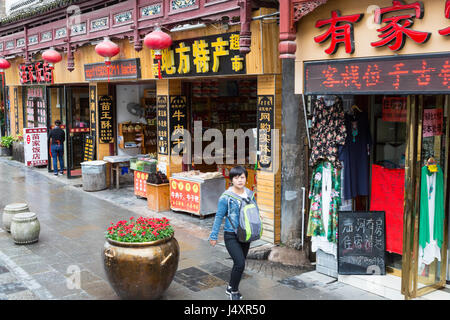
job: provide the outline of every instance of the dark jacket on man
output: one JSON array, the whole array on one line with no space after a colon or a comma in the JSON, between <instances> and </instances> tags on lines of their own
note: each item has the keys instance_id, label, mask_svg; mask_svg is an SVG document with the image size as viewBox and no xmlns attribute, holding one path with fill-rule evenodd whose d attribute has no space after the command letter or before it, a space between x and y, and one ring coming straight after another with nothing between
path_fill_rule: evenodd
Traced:
<instances>
[{"instance_id":1,"label":"dark jacket on man","mask_svg":"<svg viewBox=\"0 0 450 320\"><path fill-rule=\"evenodd\" d=\"M48 138L49 142L51 138L52 140L52 144L55 144L60 145L64 144L65 138L65 132L59 127L55 127L50 133Z\"/></svg>"}]
</instances>

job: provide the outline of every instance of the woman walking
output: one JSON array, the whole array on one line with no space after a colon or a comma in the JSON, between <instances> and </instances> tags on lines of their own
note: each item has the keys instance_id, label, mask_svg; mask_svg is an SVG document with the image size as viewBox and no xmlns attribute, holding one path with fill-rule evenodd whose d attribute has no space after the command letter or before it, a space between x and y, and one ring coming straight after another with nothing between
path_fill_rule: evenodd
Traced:
<instances>
[{"instance_id":1,"label":"woman walking","mask_svg":"<svg viewBox=\"0 0 450 320\"><path fill-rule=\"evenodd\" d=\"M226 292L230 297L231 300L241 300L242 296L239 291L239 284L245 268L245 262L250 246L250 242L239 242L237 235L237 230L239 223L239 218L241 205L244 200L250 201L256 205L253 192L245 187L248 176L247 170L241 166L237 166L230 170L229 176L232 186L219 198L218 207L211 233L209 237L209 241L212 246L216 245L220 228L225 217L226 217L224 228L224 239L226 248L232 259L234 264L231 273L229 285L227 287Z\"/></svg>"}]
</instances>

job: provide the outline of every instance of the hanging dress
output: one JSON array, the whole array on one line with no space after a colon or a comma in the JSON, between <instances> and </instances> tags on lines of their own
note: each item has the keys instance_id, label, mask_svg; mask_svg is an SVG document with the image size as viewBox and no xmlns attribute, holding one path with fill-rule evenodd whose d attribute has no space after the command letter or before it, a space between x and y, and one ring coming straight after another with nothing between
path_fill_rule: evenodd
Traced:
<instances>
[{"instance_id":1,"label":"hanging dress","mask_svg":"<svg viewBox=\"0 0 450 320\"><path fill-rule=\"evenodd\" d=\"M419 268L423 270L422 264L429 265L436 259L441 262L441 250L443 241L444 207L443 192L444 194L443 183L443 176L442 169L438 166L438 171L434 173L430 172L427 166L422 167L421 186L420 212L419 229Z\"/></svg>"}]
</instances>

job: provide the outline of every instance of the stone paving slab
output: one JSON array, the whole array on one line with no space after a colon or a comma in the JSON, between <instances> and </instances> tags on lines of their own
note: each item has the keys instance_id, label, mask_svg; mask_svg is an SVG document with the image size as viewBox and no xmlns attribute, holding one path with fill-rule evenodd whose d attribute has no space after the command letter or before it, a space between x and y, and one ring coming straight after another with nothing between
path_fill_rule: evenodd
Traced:
<instances>
[{"instance_id":1,"label":"stone paving slab","mask_svg":"<svg viewBox=\"0 0 450 320\"><path fill-rule=\"evenodd\" d=\"M134 216L168 217L174 226L176 238L181 248L178 270L174 280L160 299L165 300L216 300L229 299L224 290L229 279L232 261L223 246L210 247L207 239L214 219L210 217L204 219L174 212L155 213L147 209L145 201L134 196L132 186L88 193L75 185L82 182L77 179L69 181L64 177L53 177L44 169L27 168L18 162L0 159L0 208L11 202L26 202L37 215L42 227L39 242L29 245L14 245L10 234L0 228L0 299L23 300L53 299L70 300L115 300L119 298L109 284L103 266L101 253L104 243L104 232L111 222ZM332 284L321 286L312 280L295 277L310 270L306 268L292 268L255 260L248 260L240 290L245 299L252 300L271 299L286 300L343 299L361 296L361 291L348 286L339 286ZM300 281L312 282L301 287ZM379 299L374 295L366 295L367 298Z\"/></svg>"}]
</instances>

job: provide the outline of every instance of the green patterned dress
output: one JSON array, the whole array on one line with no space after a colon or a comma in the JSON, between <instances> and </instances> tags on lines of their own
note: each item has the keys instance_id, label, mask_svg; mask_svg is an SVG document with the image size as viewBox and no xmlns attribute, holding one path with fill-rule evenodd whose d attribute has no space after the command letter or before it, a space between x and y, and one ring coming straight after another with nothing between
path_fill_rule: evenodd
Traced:
<instances>
[{"instance_id":1,"label":"green patterned dress","mask_svg":"<svg viewBox=\"0 0 450 320\"><path fill-rule=\"evenodd\" d=\"M329 162L321 162L315 167L312 178L309 195L311 202L307 232L307 236L316 236L327 237L328 241L333 243L337 243L338 221L338 212L341 202L341 170L335 167ZM322 182L324 165L327 168L331 169L331 199L329 208L329 212L322 213L323 204L322 203ZM327 231L327 234L325 234L322 215L327 214L329 215Z\"/></svg>"}]
</instances>

